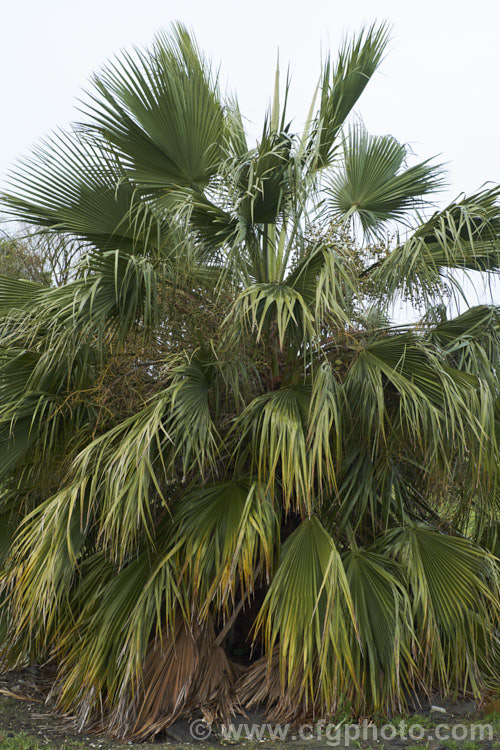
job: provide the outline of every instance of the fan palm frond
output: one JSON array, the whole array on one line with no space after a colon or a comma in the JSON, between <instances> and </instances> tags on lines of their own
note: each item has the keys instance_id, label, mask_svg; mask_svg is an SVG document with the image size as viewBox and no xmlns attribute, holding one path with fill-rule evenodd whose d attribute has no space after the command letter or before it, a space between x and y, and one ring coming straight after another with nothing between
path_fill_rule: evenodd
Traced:
<instances>
[{"instance_id":1,"label":"fan palm frond","mask_svg":"<svg viewBox=\"0 0 500 750\"><path fill-rule=\"evenodd\" d=\"M353 669L352 658L348 635L349 621L356 623L351 595L342 562L333 540L315 516L303 521L284 543L280 562L256 622L256 628L264 634L267 655L271 659L275 644L279 644L280 684L295 683L299 689L301 701L311 712L318 698L327 713L335 710L341 701L346 682L356 679Z\"/></svg>"},{"instance_id":2,"label":"fan palm frond","mask_svg":"<svg viewBox=\"0 0 500 750\"><path fill-rule=\"evenodd\" d=\"M480 695L488 680L494 678L498 655L499 592L498 569L491 554L463 538L451 536L421 525L416 525L389 531L383 546L400 560L412 592L413 612L420 649L418 653L419 673L430 691L436 679L441 691L464 691L469 683L476 695ZM482 661L489 665L490 675L478 671L475 653L481 653Z\"/></svg>"},{"instance_id":3,"label":"fan palm frond","mask_svg":"<svg viewBox=\"0 0 500 750\"><path fill-rule=\"evenodd\" d=\"M122 249L148 254L158 247L158 240L166 231L166 225L153 214L142 200L135 187L125 176L118 161L99 144L90 140L79 140L75 133L60 133L56 134L35 149L31 157L25 159L10 173L10 191L2 196L6 211L18 219L49 231L66 233L102 250Z\"/></svg>"},{"instance_id":4,"label":"fan palm frond","mask_svg":"<svg viewBox=\"0 0 500 750\"><path fill-rule=\"evenodd\" d=\"M366 549L350 549L344 559L347 579L349 583L356 618L357 630L351 637L351 647L356 659L356 674L360 675L362 688L356 701L358 710L363 709L363 700L376 707L389 706L396 711L402 709L401 693L410 689L415 675L412 653L415 643L409 596L404 586L400 569L387 557Z\"/></svg>"},{"instance_id":5,"label":"fan palm frond","mask_svg":"<svg viewBox=\"0 0 500 750\"><path fill-rule=\"evenodd\" d=\"M182 499L174 515L179 537L184 545L181 552L193 587L193 597L199 601L200 612L206 611L216 595L222 609L234 603L237 587L241 596L249 600L255 589L255 571L259 568L269 577L273 566L277 540L279 536L279 519L270 497L257 482L248 479L224 482L190 490Z\"/></svg>"},{"instance_id":6,"label":"fan palm frond","mask_svg":"<svg viewBox=\"0 0 500 750\"><path fill-rule=\"evenodd\" d=\"M459 297L463 293L449 271L454 269L492 271L499 268L498 246L499 226L499 189L495 187L459 199L441 211L437 211L428 220L422 220L407 240L395 248L374 270L374 278L391 294L398 290L412 294L422 294L432 300L436 295L436 285L443 276Z\"/></svg>"},{"instance_id":7,"label":"fan palm frond","mask_svg":"<svg viewBox=\"0 0 500 750\"><path fill-rule=\"evenodd\" d=\"M431 193L435 194L443 184L442 169L441 165L433 165L428 161L409 167L405 166L408 150L391 136L371 136L360 126L350 129L344 141L342 168L333 174L327 189L328 210L335 219L357 217L365 234L375 234L383 230L388 221L408 221L408 211L425 204L425 196Z\"/></svg>"},{"instance_id":8,"label":"fan palm frond","mask_svg":"<svg viewBox=\"0 0 500 750\"><path fill-rule=\"evenodd\" d=\"M118 153L124 170L138 184L147 189L164 189L173 185L204 186L215 172L220 155L224 130L224 116L217 89L208 65L202 58L191 36L181 24L176 24L171 35L158 34L150 52L136 52L135 56L125 53L94 77L90 101L85 108L92 120L91 128L112 144Z\"/></svg>"}]
</instances>

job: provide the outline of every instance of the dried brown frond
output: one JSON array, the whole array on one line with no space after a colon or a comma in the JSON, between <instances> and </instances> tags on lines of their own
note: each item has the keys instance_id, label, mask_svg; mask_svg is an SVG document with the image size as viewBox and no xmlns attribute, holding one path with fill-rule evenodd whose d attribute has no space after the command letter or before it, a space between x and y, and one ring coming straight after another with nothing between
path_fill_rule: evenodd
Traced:
<instances>
[{"instance_id":1,"label":"dried brown frond","mask_svg":"<svg viewBox=\"0 0 500 750\"><path fill-rule=\"evenodd\" d=\"M234 687L244 668L232 663L221 646L215 645L215 633L213 625L211 621L189 629L183 623L179 623L174 636L164 631L161 637L154 641L146 659L142 680L142 688L136 702L138 706L135 722L129 735L137 740L153 737L166 729L178 719L190 717L195 709L201 710L207 723L227 722L236 711L239 705L234 693Z\"/></svg>"},{"instance_id":2,"label":"dried brown frond","mask_svg":"<svg viewBox=\"0 0 500 750\"><path fill-rule=\"evenodd\" d=\"M299 725L317 713L318 706L308 704L306 693L303 688L300 676L295 680L287 680L285 690L280 676L279 653L279 645L275 645L270 659L265 655L253 663L242 676L235 687L235 694L238 702L243 708L251 709L264 704L266 708L266 719L273 723L290 723Z\"/></svg>"}]
</instances>

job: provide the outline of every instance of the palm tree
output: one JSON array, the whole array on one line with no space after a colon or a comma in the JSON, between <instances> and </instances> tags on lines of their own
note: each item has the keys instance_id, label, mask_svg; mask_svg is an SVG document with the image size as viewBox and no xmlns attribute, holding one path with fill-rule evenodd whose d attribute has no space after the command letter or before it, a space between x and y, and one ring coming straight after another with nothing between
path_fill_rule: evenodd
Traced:
<instances>
[{"instance_id":1,"label":"palm tree","mask_svg":"<svg viewBox=\"0 0 500 750\"><path fill-rule=\"evenodd\" d=\"M145 739L198 708L210 723L261 703L276 720L402 710L414 694L481 694L499 688L498 482L500 310L482 304L448 320L442 303L444 285L459 293L455 269L497 272L500 261L500 189L490 187L436 211L430 200L443 183L443 168L429 161L408 165L408 149L389 136L372 136L348 118L385 52L387 28L371 26L343 45L335 62L326 58L305 128L298 135L288 122L277 73L273 102L256 147L249 146L237 102L222 97L216 78L184 27L177 26L146 51L122 55L95 76L80 123L67 134L57 133L13 170L3 209L44 235L61 237L81 248L69 282L56 288L0 276L0 470L1 660L6 669L29 661L51 664L55 672L51 694L58 709L113 733ZM417 325L390 323L392 304L409 297L422 312Z\"/></svg>"}]
</instances>

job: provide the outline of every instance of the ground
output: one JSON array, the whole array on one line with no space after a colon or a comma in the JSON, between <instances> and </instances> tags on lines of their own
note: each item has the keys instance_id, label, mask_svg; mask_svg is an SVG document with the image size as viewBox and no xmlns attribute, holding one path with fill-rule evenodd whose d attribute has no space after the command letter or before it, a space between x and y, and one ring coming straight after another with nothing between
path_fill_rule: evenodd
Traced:
<instances>
[{"instance_id":1,"label":"ground","mask_svg":"<svg viewBox=\"0 0 500 750\"><path fill-rule=\"evenodd\" d=\"M270 739L269 732L274 732L274 727L264 728L262 724L258 724L252 741L246 738L245 733L252 722L263 721L259 716L235 718L235 726L241 720L243 729L239 738L213 734L201 741L194 741L191 737L189 722L178 722L161 742L145 743L136 746L137 750L213 750L226 746L282 750L291 747L301 750L316 750L333 747L343 750L348 747L358 750L451 750L500 750L500 715L483 715L472 700L453 704L443 703L436 707L422 705L417 713L390 721L382 733L382 719L376 729L370 725L360 729L359 737L355 738L356 729L339 729L337 735L330 726L328 733L317 725L294 734L290 731L286 739ZM35 674L29 670L0 676L0 750L131 750L132 742L114 741L100 735L85 733L77 733L70 722L49 712ZM492 737L487 728L485 738L471 737L471 725L484 725L492 726ZM447 740L435 737L438 726L443 734L449 734ZM423 733L423 739L414 736ZM390 738L397 730L398 736ZM403 732L401 722L405 722ZM445 724L449 728L442 731ZM453 739L456 734L460 739Z\"/></svg>"}]
</instances>

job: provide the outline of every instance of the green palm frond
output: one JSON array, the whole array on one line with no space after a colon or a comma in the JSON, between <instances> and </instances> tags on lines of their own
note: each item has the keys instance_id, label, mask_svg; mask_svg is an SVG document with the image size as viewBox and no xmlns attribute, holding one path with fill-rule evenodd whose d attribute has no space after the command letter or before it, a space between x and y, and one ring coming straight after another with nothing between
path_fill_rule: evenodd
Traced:
<instances>
[{"instance_id":1,"label":"green palm frond","mask_svg":"<svg viewBox=\"0 0 500 750\"><path fill-rule=\"evenodd\" d=\"M9 633L9 640L16 645L20 642L28 653L49 653L51 640L60 632L61 623L71 616L67 595L70 584L77 574L78 559L85 540L86 520L73 510L74 498L70 492L65 492L47 500L25 518L11 548L11 557L7 561L5 571L0 582L0 586L8 595L5 606L23 614L15 621L15 628ZM27 563L19 568L15 564L15 558L23 558ZM40 628L39 611L44 611L44 628Z\"/></svg>"},{"instance_id":2,"label":"green palm frond","mask_svg":"<svg viewBox=\"0 0 500 750\"><path fill-rule=\"evenodd\" d=\"M280 212L286 209L292 166L290 157L291 153L292 140L287 132L273 133L266 124L258 148L254 154L250 154L247 162L242 164L239 178L241 197L237 205L238 216L247 224L258 224L275 223Z\"/></svg>"},{"instance_id":3,"label":"green palm frond","mask_svg":"<svg viewBox=\"0 0 500 750\"><path fill-rule=\"evenodd\" d=\"M203 479L207 472L215 467L217 452L217 432L211 415L210 392L213 384L209 368L200 364L194 359L187 365L176 368L174 379L167 392L170 402L170 412L165 423L171 445L171 462L178 459L182 466L184 477L194 470L198 471Z\"/></svg>"},{"instance_id":4,"label":"green palm frond","mask_svg":"<svg viewBox=\"0 0 500 750\"><path fill-rule=\"evenodd\" d=\"M0 475L3 479L14 470L20 471L25 470L32 471L34 476L44 474L61 445L65 443L76 430L81 441L90 414L84 410L75 411L73 426L68 425L67 412L61 414L62 398L53 394L31 393L8 407L0 410ZM46 462L46 466L40 465L40 461Z\"/></svg>"},{"instance_id":5,"label":"green palm frond","mask_svg":"<svg viewBox=\"0 0 500 750\"><path fill-rule=\"evenodd\" d=\"M434 214L430 219L421 221L410 237L390 253L374 270L374 279L391 294L398 290L412 294L422 294L432 300L436 295L436 285L443 276L459 296L463 293L448 269L491 271L499 268L498 241L500 226L498 188L494 187L460 199Z\"/></svg>"},{"instance_id":6,"label":"green palm frond","mask_svg":"<svg viewBox=\"0 0 500 750\"><path fill-rule=\"evenodd\" d=\"M461 370L477 375L489 386L494 395L497 390L497 368L500 361L499 312L498 307L481 305L472 308L452 319L441 322L429 329L429 339L443 349L454 366Z\"/></svg>"},{"instance_id":7,"label":"green palm frond","mask_svg":"<svg viewBox=\"0 0 500 750\"><path fill-rule=\"evenodd\" d=\"M383 545L400 561L412 591L412 604L418 641L421 645L417 658L422 678L431 690L435 678L441 690L463 691L469 683L477 696L484 688L484 679L499 680L495 671L498 658L499 592L498 568L492 555L464 538L450 536L420 524L390 531ZM489 667L490 675L479 673L475 653L480 654L481 661Z\"/></svg>"},{"instance_id":8,"label":"green palm frond","mask_svg":"<svg viewBox=\"0 0 500 750\"><path fill-rule=\"evenodd\" d=\"M313 378L310 405L310 411L308 416L309 430L307 437L307 448L311 469L310 482L318 486L318 495L336 485L336 469L341 457L346 403L343 391L331 368L327 363L323 363L315 372Z\"/></svg>"},{"instance_id":9,"label":"green palm frond","mask_svg":"<svg viewBox=\"0 0 500 750\"><path fill-rule=\"evenodd\" d=\"M374 24L361 32L358 36L344 42L339 52L337 61L334 66L327 56L321 76L321 91L320 104L309 147L313 158L313 169L324 168L330 165L336 156L338 147L337 138L339 132L380 63L388 42L388 28L386 24L378 25Z\"/></svg>"},{"instance_id":10,"label":"green palm frond","mask_svg":"<svg viewBox=\"0 0 500 750\"><path fill-rule=\"evenodd\" d=\"M4 498L0 497L0 517L1 521L0 528L0 564L3 566L9 554L20 517L18 513L13 508L9 508Z\"/></svg>"},{"instance_id":11,"label":"green palm frond","mask_svg":"<svg viewBox=\"0 0 500 750\"><path fill-rule=\"evenodd\" d=\"M175 214L181 219L187 220L199 239L204 243L208 259L212 261L216 260L220 251L220 247L236 241L241 230L235 217L219 206L211 202L205 194L197 190L186 188L169 191L165 196L161 196L155 200L155 205L159 207L163 206Z\"/></svg>"},{"instance_id":12,"label":"green palm frond","mask_svg":"<svg viewBox=\"0 0 500 750\"><path fill-rule=\"evenodd\" d=\"M125 53L93 78L94 88L90 95L90 102L85 109L91 120L90 129L94 130L118 152L123 169L137 183L147 189L165 189L173 185L204 186L215 171L220 158L224 127L224 116L217 89L208 65L203 60L194 42L184 27L178 23L171 35L159 34L150 52L136 52L135 56Z\"/></svg>"},{"instance_id":13,"label":"green palm frond","mask_svg":"<svg viewBox=\"0 0 500 750\"><path fill-rule=\"evenodd\" d=\"M43 288L42 286L33 282L23 279L15 279L6 276L0 275L0 316L6 316L14 309L22 308L30 304L33 300Z\"/></svg>"},{"instance_id":14,"label":"green palm frond","mask_svg":"<svg viewBox=\"0 0 500 750\"><path fill-rule=\"evenodd\" d=\"M446 348L448 352L455 350L456 345L471 340L479 338L490 329L497 330L498 326L498 318L499 312L497 307L484 305L480 305L471 308L455 318L443 321L434 326L430 331L430 338L435 341L441 346Z\"/></svg>"},{"instance_id":15,"label":"green palm frond","mask_svg":"<svg viewBox=\"0 0 500 750\"><path fill-rule=\"evenodd\" d=\"M246 156L249 150L248 146L246 133L243 121L243 117L237 99L230 99L226 104L226 147L230 155L239 159Z\"/></svg>"},{"instance_id":16,"label":"green palm frond","mask_svg":"<svg viewBox=\"0 0 500 750\"><path fill-rule=\"evenodd\" d=\"M316 334L323 321L342 323L347 322L345 309L356 285L350 269L341 256L323 245L312 247L306 258L302 259L281 283L263 283L249 284L237 299L231 323L236 324L237 330L246 329L252 332L257 342L270 342L275 334L278 345L282 351L285 341L293 339L296 346L304 351L318 343Z\"/></svg>"},{"instance_id":17,"label":"green palm frond","mask_svg":"<svg viewBox=\"0 0 500 750\"><path fill-rule=\"evenodd\" d=\"M438 190L443 186L442 167L426 161L410 167L405 166L408 150L391 136L371 136L361 126L350 128L344 141L342 167L331 176L327 191L328 212L337 220L356 217L367 235L379 233L387 222L408 221L409 210L426 204L425 196Z\"/></svg>"},{"instance_id":18,"label":"green palm frond","mask_svg":"<svg viewBox=\"0 0 500 750\"><path fill-rule=\"evenodd\" d=\"M236 424L236 428L244 438L241 442L244 451L243 458L247 458L247 454L258 473L259 481L271 488L276 486L278 477L281 476L283 499L286 510L292 504L302 511L310 509L314 490L312 482L312 468L307 449L308 419L310 408L311 392L310 385L299 387L283 387L276 391L260 396L253 400L245 410Z\"/></svg>"},{"instance_id":19,"label":"green palm frond","mask_svg":"<svg viewBox=\"0 0 500 750\"><path fill-rule=\"evenodd\" d=\"M399 394L399 414L391 416L403 427L405 434L434 447L433 452L439 452L439 446L445 439L443 428L465 440L469 429L481 443L481 392L477 391L477 380L473 377L444 365L428 347L413 334L403 333L370 343L362 350L351 368L347 382L350 389L354 388L366 402L366 416L380 435L386 430L383 421L386 408L384 379L388 381Z\"/></svg>"},{"instance_id":20,"label":"green palm frond","mask_svg":"<svg viewBox=\"0 0 500 750\"><path fill-rule=\"evenodd\" d=\"M277 540L279 536L279 520L269 494L256 482L249 479L222 482L191 490L182 497L174 515L178 538L184 542L181 551L187 570L187 578L193 587L193 598L199 601L200 612L206 611L216 595L222 609L234 604L237 588L240 588L240 596L250 601L256 585L254 571L260 567L262 574L269 576L273 566Z\"/></svg>"},{"instance_id":21,"label":"green palm frond","mask_svg":"<svg viewBox=\"0 0 500 750\"><path fill-rule=\"evenodd\" d=\"M270 659L274 646L279 643L279 656L281 685L286 681L300 685L301 699L310 711L319 697L321 705L331 711L341 703L343 690L347 681L354 678L351 652L348 636L349 624L356 622L348 583L341 559L334 542L315 516L302 522L284 544L281 559L256 622L256 628L263 632L267 654Z\"/></svg>"},{"instance_id":22,"label":"green palm frond","mask_svg":"<svg viewBox=\"0 0 500 750\"><path fill-rule=\"evenodd\" d=\"M74 133L57 133L35 149L31 157L24 159L10 174L10 191L2 196L6 211L18 219L48 230L66 233L102 250L122 249L148 254L158 246L158 239L166 233L166 225L153 214L142 200L135 187L125 176L119 162L100 145L90 140L79 140Z\"/></svg>"},{"instance_id":23,"label":"green palm frond","mask_svg":"<svg viewBox=\"0 0 500 750\"><path fill-rule=\"evenodd\" d=\"M104 547L108 549L114 558L121 560L132 551L142 533L152 535L153 521L152 495L156 498L157 505L164 501L165 483L165 469L162 453L162 444L170 440L164 425L165 416L168 409L168 400L164 395L155 399L143 409L93 440L77 455L70 470L70 482L68 488L61 491L63 497L69 492L72 498L72 513L78 516L84 514L84 509L95 521L97 533Z\"/></svg>"},{"instance_id":24,"label":"green palm frond","mask_svg":"<svg viewBox=\"0 0 500 750\"><path fill-rule=\"evenodd\" d=\"M103 705L94 701L92 696L97 695L102 700L122 702L129 707L128 721L124 716L121 724L130 727L134 717L132 706L135 696L138 692L143 664L154 633L160 634L161 623L165 623L165 616L170 627L175 628L174 617L182 600L172 562L176 549L167 536L155 554L146 548L118 572L100 552L92 555L85 561L81 583L76 589L71 604L79 615L74 625L60 640L60 652L61 666L66 676L64 681L55 691L59 708L64 710L78 702L78 718L81 723L102 718ZM77 642L85 643L83 659Z\"/></svg>"},{"instance_id":25,"label":"green palm frond","mask_svg":"<svg viewBox=\"0 0 500 750\"><path fill-rule=\"evenodd\" d=\"M354 446L343 458L337 477L337 490L329 504L324 504L321 510L323 519L328 528L344 534L348 532L357 534L364 538L370 539L382 530L405 520L408 510L412 508L412 501L408 487L410 481L405 475L404 456L394 455L390 443L386 450L379 450L375 458L370 450L372 446L359 440L359 445ZM362 423L354 428L360 431L364 428Z\"/></svg>"},{"instance_id":26,"label":"green palm frond","mask_svg":"<svg viewBox=\"0 0 500 750\"><path fill-rule=\"evenodd\" d=\"M301 295L290 285L284 284L255 284L246 288L235 303L235 318L240 320L246 329L254 332L256 342L269 338L274 323L277 330L277 339L279 348L283 349L284 341L290 334L292 328L300 346L314 334L313 317Z\"/></svg>"},{"instance_id":27,"label":"green palm frond","mask_svg":"<svg viewBox=\"0 0 500 750\"><path fill-rule=\"evenodd\" d=\"M66 401L67 388L79 389L91 386L95 373L92 353L87 350L79 351L69 356L64 356L49 368L43 355L37 351L10 347L0 351L0 440L2 447L0 454L0 475L4 476L15 467L31 474L34 480L44 473L65 441L78 443L84 440L89 423L93 421L95 414L92 404L82 401L71 404ZM67 418L71 414L71 423Z\"/></svg>"},{"instance_id":28,"label":"green palm frond","mask_svg":"<svg viewBox=\"0 0 500 750\"><path fill-rule=\"evenodd\" d=\"M80 277L60 287L44 289L35 296L28 312L22 308L17 316L11 315L6 321L4 338L19 346L21 330L25 342L44 353L43 366L52 368L62 358L74 357L106 330L105 340L115 339L118 346L122 344L130 329L140 322L145 333L155 321L157 298L157 273L153 264L147 259L118 251L109 251L88 257Z\"/></svg>"},{"instance_id":29,"label":"green palm frond","mask_svg":"<svg viewBox=\"0 0 500 750\"><path fill-rule=\"evenodd\" d=\"M351 647L356 659L356 674L360 674L362 691L357 700L358 711L363 708L362 698L375 707L392 706L394 711L401 710L401 688L408 690L414 677L412 652L415 644L409 596L403 584L403 579L399 566L385 556L362 548L349 550L343 561L356 615L357 633L353 632L351 639Z\"/></svg>"},{"instance_id":30,"label":"green palm frond","mask_svg":"<svg viewBox=\"0 0 500 750\"><path fill-rule=\"evenodd\" d=\"M70 471L70 485L68 489L74 498L75 512L85 504L87 496L91 498L90 512L97 517L96 528L102 543L118 559L131 552L143 532L151 536L154 525L154 516L160 506L166 502L165 495L170 477L174 476L175 462L179 461L187 474L194 464L202 470L214 460L215 444L208 404L208 383L200 369L191 365L178 372L177 378L168 389L154 398L143 409L93 440L77 455ZM156 512L152 506L153 495L156 499Z\"/></svg>"},{"instance_id":31,"label":"green palm frond","mask_svg":"<svg viewBox=\"0 0 500 750\"><path fill-rule=\"evenodd\" d=\"M316 320L316 325L326 320L331 324L332 320L341 324L347 322L346 313L353 295L356 291L356 280L351 267L350 261L333 249L320 243L310 249L306 257L299 262L287 277L286 283L300 294L302 298L314 313Z\"/></svg>"}]
</instances>

